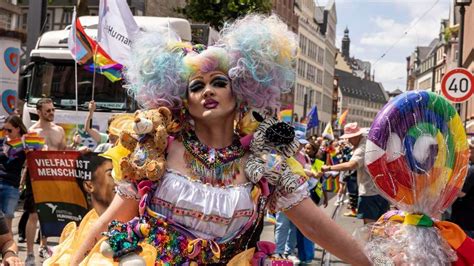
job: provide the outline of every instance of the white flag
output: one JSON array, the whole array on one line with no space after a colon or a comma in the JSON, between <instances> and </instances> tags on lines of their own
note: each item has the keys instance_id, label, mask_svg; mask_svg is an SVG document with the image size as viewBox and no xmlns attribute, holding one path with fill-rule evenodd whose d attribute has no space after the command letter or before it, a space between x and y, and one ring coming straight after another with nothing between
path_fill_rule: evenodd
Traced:
<instances>
[{"instance_id":1,"label":"white flag","mask_svg":"<svg viewBox=\"0 0 474 266\"><path fill-rule=\"evenodd\" d=\"M334 140L334 136L333 131L331 124L331 122L328 122L322 134L322 136L330 140Z\"/></svg>"},{"instance_id":2,"label":"white flag","mask_svg":"<svg viewBox=\"0 0 474 266\"><path fill-rule=\"evenodd\" d=\"M135 35L139 32L139 28L134 19L126 0L101 0L99 8L99 20L97 41L100 45L110 56L114 61L126 66L130 59L131 46Z\"/></svg>"}]
</instances>

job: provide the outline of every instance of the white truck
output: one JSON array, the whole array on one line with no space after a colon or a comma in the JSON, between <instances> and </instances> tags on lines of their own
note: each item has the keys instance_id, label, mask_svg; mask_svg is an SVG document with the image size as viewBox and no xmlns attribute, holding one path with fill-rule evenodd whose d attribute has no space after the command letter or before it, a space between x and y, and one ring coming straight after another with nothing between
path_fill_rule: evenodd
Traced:
<instances>
[{"instance_id":1,"label":"white truck","mask_svg":"<svg viewBox=\"0 0 474 266\"><path fill-rule=\"evenodd\" d=\"M55 117L55 122L65 128L68 144L78 127L84 146L94 147L96 143L84 132L84 121L88 111L88 104L92 97L93 74L78 64L78 103L79 111L76 112L75 79L74 61L67 46L69 33L69 27L64 30L47 32L40 36L35 47L31 52L31 62L23 71L19 91L19 98L25 100L23 111L23 120L27 128L39 119L35 107L38 100L43 97L48 97L52 99L56 108ZM94 98L97 108L93 118L93 127L102 132L106 131L108 117L115 113L134 112L137 108L137 104L127 93L122 81L112 82L102 75L96 73ZM169 27L175 31L183 41L191 41L191 25L187 20L178 18L144 17L135 17L136 22L142 31L155 31L159 28ZM95 39L97 35L98 17L87 16L79 18L88 35Z\"/></svg>"}]
</instances>

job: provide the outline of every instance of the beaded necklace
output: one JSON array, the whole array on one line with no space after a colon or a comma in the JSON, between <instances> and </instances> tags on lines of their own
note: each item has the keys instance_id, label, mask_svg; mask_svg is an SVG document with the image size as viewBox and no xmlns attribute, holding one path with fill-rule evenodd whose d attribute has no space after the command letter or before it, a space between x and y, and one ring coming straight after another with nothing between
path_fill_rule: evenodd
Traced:
<instances>
[{"instance_id":1,"label":"beaded necklace","mask_svg":"<svg viewBox=\"0 0 474 266\"><path fill-rule=\"evenodd\" d=\"M235 135L231 145L223 148L217 149L209 147L201 143L194 131L188 131L188 133L183 134L183 143L185 150L184 158L188 166L192 171L193 177L211 185L224 186L231 185L239 172L240 162L245 152L240 142L239 138Z\"/></svg>"}]
</instances>

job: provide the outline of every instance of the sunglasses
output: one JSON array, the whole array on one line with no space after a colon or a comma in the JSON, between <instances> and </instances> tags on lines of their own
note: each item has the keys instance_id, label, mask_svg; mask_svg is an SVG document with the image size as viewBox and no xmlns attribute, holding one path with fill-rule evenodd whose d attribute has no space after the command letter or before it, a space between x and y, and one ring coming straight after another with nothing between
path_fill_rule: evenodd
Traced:
<instances>
[{"instance_id":1,"label":"sunglasses","mask_svg":"<svg viewBox=\"0 0 474 266\"><path fill-rule=\"evenodd\" d=\"M3 128L3 130L9 133L12 133L13 130L8 128Z\"/></svg>"}]
</instances>

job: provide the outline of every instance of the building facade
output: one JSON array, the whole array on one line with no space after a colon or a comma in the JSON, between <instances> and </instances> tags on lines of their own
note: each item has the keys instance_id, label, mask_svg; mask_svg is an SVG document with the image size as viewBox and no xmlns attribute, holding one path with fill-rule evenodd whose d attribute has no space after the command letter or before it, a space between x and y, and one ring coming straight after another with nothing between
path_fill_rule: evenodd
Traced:
<instances>
[{"instance_id":1,"label":"building facade","mask_svg":"<svg viewBox=\"0 0 474 266\"><path fill-rule=\"evenodd\" d=\"M423 47L417 47L411 56L407 57L407 90L418 89L430 90L441 95L441 84L444 74L457 67L464 67L474 74L474 3L466 7L464 26L464 40L462 58L462 66L458 66L460 29L460 18L459 7L452 1L451 11L448 19L441 20L439 36L431 42L429 46ZM468 133L474 134L474 97L471 97L468 101L455 105L466 127Z\"/></svg>"},{"instance_id":2,"label":"building facade","mask_svg":"<svg viewBox=\"0 0 474 266\"><path fill-rule=\"evenodd\" d=\"M318 108L318 113L320 124L316 131L320 133L327 123L330 123L332 118L333 96L333 87L335 56L335 29L337 21L336 7L334 1L329 1L326 6L316 6L313 0L295 0L295 13L298 17L298 35L300 52L297 59L297 77L295 87L295 92L293 109L296 119L302 120L315 104Z\"/></svg>"},{"instance_id":3,"label":"building facade","mask_svg":"<svg viewBox=\"0 0 474 266\"><path fill-rule=\"evenodd\" d=\"M296 34L298 33L298 20L299 22L298 16L294 13L295 4L295 0L283 0L285 1L277 0L272 0L272 12L276 14L287 24L289 29ZM295 98L295 87L292 87L290 92L281 95L281 105L282 109L293 109Z\"/></svg>"},{"instance_id":4,"label":"building facade","mask_svg":"<svg viewBox=\"0 0 474 266\"><path fill-rule=\"evenodd\" d=\"M341 43L341 51L337 51L335 58L334 96L335 107L333 113L334 121L339 117L347 110L349 111L345 122L357 122L360 127L370 127L379 110L386 104L389 98L388 94L384 89L381 83L373 81L374 77L370 75L371 71L371 66L369 62L362 60L356 58L350 54L350 45L349 28L344 29L344 36ZM341 133L343 130L335 125L334 130L337 133Z\"/></svg>"},{"instance_id":5,"label":"building facade","mask_svg":"<svg viewBox=\"0 0 474 266\"><path fill-rule=\"evenodd\" d=\"M344 111L349 110L348 114L346 119L347 123L352 122L357 122L360 127L370 127L376 115L389 100L389 96L385 91L381 83L367 79L363 79L357 76L352 73L336 69L335 72L335 78L337 81L338 100L337 102L339 114L340 116ZM335 131L341 132L342 129L336 127Z\"/></svg>"},{"instance_id":6,"label":"building facade","mask_svg":"<svg viewBox=\"0 0 474 266\"><path fill-rule=\"evenodd\" d=\"M21 8L17 6L17 0L9 0L5 1L0 1L0 29L7 31L17 31L21 32L20 28Z\"/></svg>"},{"instance_id":7,"label":"building facade","mask_svg":"<svg viewBox=\"0 0 474 266\"><path fill-rule=\"evenodd\" d=\"M46 20L44 26L43 24L44 31L61 30L71 24L73 8L77 3L77 0L69 1L71 0L51 0L53 1L48 1L46 15ZM145 10L144 0L128 0L129 6L133 14L137 16L141 16L145 14L144 12ZM26 30L27 24L27 20L29 5L29 0L18 0L18 4L22 11L21 27ZM98 14L99 4L100 0L88 0L88 7L90 16L97 16Z\"/></svg>"}]
</instances>

